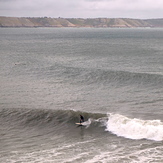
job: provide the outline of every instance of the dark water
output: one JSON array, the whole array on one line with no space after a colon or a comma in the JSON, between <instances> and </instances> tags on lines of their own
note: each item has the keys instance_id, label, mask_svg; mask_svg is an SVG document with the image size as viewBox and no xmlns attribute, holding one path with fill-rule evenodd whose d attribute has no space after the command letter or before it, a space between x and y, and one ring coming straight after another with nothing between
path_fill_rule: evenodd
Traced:
<instances>
[{"instance_id":1,"label":"dark water","mask_svg":"<svg viewBox=\"0 0 163 163\"><path fill-rule=\"evenodd\" d=\"M6 163L13 162L29 162L33 163L40 162L80 162L87 163L104 162L108 163L145 162L163 162L163 98L163 29L127 29L63 28L35 28L37 29L16 28L10 29L0 28L0 125L0 162ZM84 116L86 121L84 127L78 127L75 123L79 121L80 113Z\"/></svg>"}]
</instances>

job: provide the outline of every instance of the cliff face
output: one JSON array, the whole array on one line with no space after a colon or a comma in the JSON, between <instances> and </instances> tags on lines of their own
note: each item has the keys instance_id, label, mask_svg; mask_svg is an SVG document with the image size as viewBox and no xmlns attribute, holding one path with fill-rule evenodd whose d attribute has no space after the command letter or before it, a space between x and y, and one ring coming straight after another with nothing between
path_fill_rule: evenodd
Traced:
<instances>
[{"instance_id":1,"label":"cliff face","mask_svg":"<svg viewBox=\"0 0 163 163\"><path fill-rule=\"evenodd\" d=\"M52 18L25 18L9 17L0 17L0 27L72 27L76 26L74 25L65 19L59 18L58 19Z\"/></svg>"},{"instance_id":2,"label":"cliff face","mask_svg":"<svg viewBox=\"0 0 163 163\"><path fill-rule=\"evenodd\" d=\"M0 17L0 27L118 27L122 28L129 27L127 28L138 27L163 27L163 19L152 19L144 20L138 19L118 18L94 18L90 19L74 18L68 18L70 19L62 18L46 18L48 17L40 18L27 18L7 17Z\"/></svg>"}]
</instances>

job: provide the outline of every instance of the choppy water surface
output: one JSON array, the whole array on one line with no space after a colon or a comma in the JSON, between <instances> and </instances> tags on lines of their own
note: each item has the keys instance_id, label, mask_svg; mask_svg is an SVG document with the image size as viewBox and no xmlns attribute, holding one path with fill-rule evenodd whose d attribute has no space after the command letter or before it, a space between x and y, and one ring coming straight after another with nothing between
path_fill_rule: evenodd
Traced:
<instances>
[{"instance_id":1,"label":"choppy water surface","mask_svg":"<svg viewBox=\"0 0 163 163\"><path fill-rule=\"evenodd\" d=\"M61 28L1 28L0 31L0 129L0 162L36 162L77 162L90 163L94 162L119 163L134 162L163 162L163 109L163 29L129 29ZM86 121L84 126L80 128L74 124L79 121L79 114L84 115Z\"/></svg>"}]
</instances>

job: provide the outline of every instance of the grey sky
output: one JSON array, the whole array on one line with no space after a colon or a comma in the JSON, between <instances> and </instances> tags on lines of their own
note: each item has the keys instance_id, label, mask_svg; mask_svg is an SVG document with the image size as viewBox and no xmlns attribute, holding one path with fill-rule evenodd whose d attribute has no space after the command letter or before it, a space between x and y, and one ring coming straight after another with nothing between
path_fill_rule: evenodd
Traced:
<instances>
[{"instance_id":1,"label":"grey sky","mask_svg":"<svg viewBox=\"0 0 163 163\"><path fill-rule=\"evenodd\" d=\"M44 17L44 16L57 18L55 17L74 18L93 18L97 17L120 18L143 18L141 19L148 18L163 18L163 0L0 0L0 16L6 16L29 17Z\"/></svg>"}]
</instances>

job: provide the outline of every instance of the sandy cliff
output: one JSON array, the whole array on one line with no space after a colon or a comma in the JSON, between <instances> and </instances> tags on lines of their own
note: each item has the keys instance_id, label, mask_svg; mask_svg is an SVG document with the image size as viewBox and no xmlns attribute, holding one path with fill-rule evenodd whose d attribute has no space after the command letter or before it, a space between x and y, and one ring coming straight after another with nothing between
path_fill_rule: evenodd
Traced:
<instances>
[{"instance_id":1,"label":"sandy cliff","mask_svg":"<svg viewBox=\"0 0 163 163\"><path fill-rule=\"evenodd\" d=\"M142 27L163 27L163 19L149 19L145 20L139 19L119 18L94 18L90 19L76 18L46 18L48 17L40 18L30 18L7 17L0 17L0 27L113 27L124 28L129 27L127 28Z\"/></svg>"}]
</instances>

